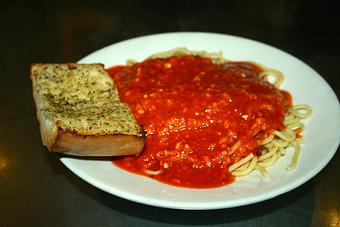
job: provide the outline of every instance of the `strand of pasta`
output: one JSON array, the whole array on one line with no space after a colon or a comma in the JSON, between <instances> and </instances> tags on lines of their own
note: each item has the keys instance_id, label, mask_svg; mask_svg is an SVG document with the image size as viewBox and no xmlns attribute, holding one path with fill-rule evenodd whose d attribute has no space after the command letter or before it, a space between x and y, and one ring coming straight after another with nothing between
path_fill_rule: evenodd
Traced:
<instances>
[{"instance_id":1,"label":"strand of pasta","mask_svg":"<svg viewBox=\"0 0 340 227\"><path fill-rule=\"evenodd\" d=\"M155 170L151 170L145 169L144 172L150 175L158 175L162 173L164 171L162 169L154 171Z\"/></svg>"},{"instance_id":2,"label":"strand of pasta","mask_svg":"<svg viewBox=\"0 0 340 227\"><path fill-rule=\"evenodd\" d=\"M175 48L168 51L157 53L152 55L148 57L149 59L160 58L168 58L174 56L183 56L188 55L199 56L211 59L213 63L217 64L221 64L226 62L227 61L224 57L221 51L217 52L197 51L187 50L189 49L182 47L178 47L180 48Z\"/></svg>"},{"instance_id":3,"label":"strand of pasta","mask_svg":"<svg viewBox=\"0 0 340 227\"><path fill-rule=\"evenodd\" d=\"M257 158L255 155L249 162L249 163L246 168L244 168L240 170L240 169L239 167L237 171L233 171L232 174L235 176L241 176L248 175L255 167L257 163ZM244 165L246 165L245 163Z\"/></svg>"},{"instance_id":4,"label":"strand of pasta","mask_svg":"<svg viewBox=\"0 0 340 227\"><path fill-rule=\"evenodd\" d=\"M262 68L265 68L265 70L259 74L259 77L265 80L269 81L269 77L273 77L275 81L271 82L276 88L279 88L283 81L284 81L284 77L282 73L280 71L273 69L266 68L260 65L258 65Z\"/></svg>"},{"instance_id":5,"label":"strand of pasta","mask_svg":"<svg viewBox=\"0 0 340 227\"><path fill-rule=\"evenodd\" d=\"M229 167L229 172L233 172L235 170L239 167L251 160L254 156L251 152L248 156L235 163L230 166Z\"/></svg>"}]
</instances>

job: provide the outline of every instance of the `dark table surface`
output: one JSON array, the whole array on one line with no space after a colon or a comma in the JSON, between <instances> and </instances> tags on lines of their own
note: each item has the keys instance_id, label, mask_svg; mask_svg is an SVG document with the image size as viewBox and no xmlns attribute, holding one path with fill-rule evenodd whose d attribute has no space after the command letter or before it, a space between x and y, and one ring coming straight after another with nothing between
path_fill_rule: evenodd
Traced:
<instances>
[{"instance_id":1,"label":"dark table surface","mask_svg":"<svg viewBox=\"0 0 340 227\"><path fill-rule=\"evenodd\" d=\"M206 211L184 211L158 208L135 203L108 194L88 184L69 171L59 160L59 156L48 152L41 144L31 91L31 83L29 79L29 67L31 62L74 62L93 51L113 43L134 37L155 33L179 31L203 31L235 35L254 39L274 46L292 54L305 62L321 74L330 85L339 97L340 93L340 21L339 10L334 1L315 1L311 0L245 1L132 1L128 0L112 1L32 1L28 3L13 0L1 3L0 14L1 33L0 38L0 63L1 67L0 98L0 226L140 226L209 225L232 226L340 226L340 157L337 153L330 163L316 177L292 191L267 201L238 208Z\"/></svg>"}]
</instances>

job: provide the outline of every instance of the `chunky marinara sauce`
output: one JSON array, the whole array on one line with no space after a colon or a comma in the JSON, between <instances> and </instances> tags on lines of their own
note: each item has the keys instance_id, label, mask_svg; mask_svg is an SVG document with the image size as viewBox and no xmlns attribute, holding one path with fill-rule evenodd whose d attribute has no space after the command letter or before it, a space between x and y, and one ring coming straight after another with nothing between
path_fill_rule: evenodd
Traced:
<instances>
[{"instance_id":1,"label":"chunky marinara sauce","mask_svg":"<svg viewBox=\"0 0 340 227\"><path fill-rule=\"evenodd\" d=\"M127 156L114 159L113 163L117 166L131 172L151 177L165 183L178 186L194 188L211 188L225 185L234 181L234 177L228 172L228 167L252 152L256 155L259 142L275 129L283 129L284 112L291 104L291 99L288 93L277 89L269 83L259 78L262 69L253 64L244 62L229 62L222 64L214 64L210 59L197 56L176 56L164 59L149 59L131 66L118 66L108 69L109 74L113 77L118 88L121 100L130 106L139 124L143 126L147 133L145 148L139 156ZM228 155L228 151L238 140L241 144L232 155Z\"/></svg>"}]
</instances>

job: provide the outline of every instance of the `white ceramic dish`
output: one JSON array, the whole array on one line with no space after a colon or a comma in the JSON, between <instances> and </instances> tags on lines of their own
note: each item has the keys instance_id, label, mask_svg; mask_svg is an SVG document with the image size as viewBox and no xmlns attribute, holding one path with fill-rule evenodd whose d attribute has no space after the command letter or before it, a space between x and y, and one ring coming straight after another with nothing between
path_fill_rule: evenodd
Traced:
<instances>
[{"instance_id":1,"label":"white ceramic dish","mask_svg":"<svg viewBox=\"0 0 340 227\"><path fill-rule=\"evenodd\" d=\"M294 57L280 50L262 43L238 37L220 34L189 32L182 33L169 33L140 37L117 43L97 51L80 60L81 63L103 63L107 67L119 64L124 64L127 59L132 58L136 60L141 60L154 53L177 47L186 47L192 50L205 50L211 52L222 51L226 59L234 60L254 61L269 67L277 69L283 72L285 76L285 81L282 88L290 91L294 99L294 103L309 103L313 109L313 116L306 121L306 129L303 133L305 140L297 169L293 172L287 172L285 168L289 162L289 154L279 161L269 170L272 176L270 180L263 179L257 172L246 177L240 178L233 184L223 187L212 189L191 189L176 187L164 184L145 177L129 173L116 167L109 161L87 160L75 159L68 157L62 157L61 160L68 168L85 181L111 194L133 201L154 206L179 209L190 209L195 210L228 208L250 204L266 200L287 192L299 186L309 180L325 167L335 153L339 144L340 134L340 112L339 103L333 91L321 76L306 64Z\"/></svg>"}]
</instances>

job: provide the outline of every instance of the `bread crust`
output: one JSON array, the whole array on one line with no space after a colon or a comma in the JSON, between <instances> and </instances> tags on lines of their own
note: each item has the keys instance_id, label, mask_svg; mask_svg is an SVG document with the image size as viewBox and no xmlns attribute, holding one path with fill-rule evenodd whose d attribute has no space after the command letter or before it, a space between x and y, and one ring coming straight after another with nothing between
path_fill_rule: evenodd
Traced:
<instances>
[{"instance_id":1,"label":"bread crust","mask_svg":"<svg viewBox=\"0 0 340 227\"><path fill-rule=\"evenodd\" d=\"M81 135L70 132L64 131L59 131L57 138L54 144L52 145L51 150L55 152L62 153L70 155L83 156L113 156L128 155L137 154L143 149L145 141L145 136L139 137L140 136L124 135L113 135L93 136Z\"/></svg>"},{"instance_id":2,"label":"bread crust","mask_svg":"<svg viewBox=\"0 0 340 227\"><path fill-rule=\"evenodd\" d=\"M46 146L49 151L78 156L90 156L101 157L138 154L142 151L145 143L145 134L142 128L139 135L108 134L104 133L99 135L89 133L87 134L80 134L60 128L58 122L54 121L52 117L48 113L41 111L44 107L42 97L39 97L37 80L35 74L36 69L44 64L38 63L40 64L31 64L30 75L32 83L32 89L33 97L36 107L36 116L39 123L41 138L44 146ZM73 63L61 64L66 65L70 69L76 68L78 64ZM97 67L103 67L103 64L88 64ZM51 65L61 65L59 64L48 64Z\"/></svg>"},{"instance_id":3,"label":"bread crust","mask_svg":"<svg viewBox=\"0 0 340 227\"><path fill-rule=\"evenodd\" d=\"M41 110L42 106L42 101L38 94L37 93L37 82L34 73L37 68L37 67L42 64L31 64L30 76L32 83L32 93L33 97L36 107L36 117L39 123L40 133L43 144L45 146L51 151L52 148L58 135L58 130L57 126L55 122L50 122L50 124L46 123L49 122L49 121L46 116L44 116L40 110Z\"/></svg>"}]
</instances>

